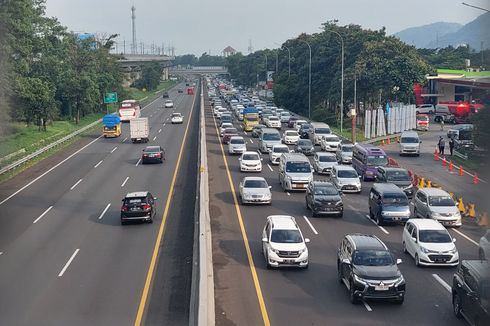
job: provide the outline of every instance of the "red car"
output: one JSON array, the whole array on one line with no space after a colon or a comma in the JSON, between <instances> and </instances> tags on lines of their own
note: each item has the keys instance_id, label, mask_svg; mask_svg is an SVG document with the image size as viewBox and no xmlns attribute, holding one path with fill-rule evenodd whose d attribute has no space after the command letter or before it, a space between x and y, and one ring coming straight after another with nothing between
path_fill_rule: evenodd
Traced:
<instances>
[{"instance_id":1,"label":"red car","mask_svg":"<svg viewBox=\"0 0 490 326\"><path fill-rule=\"evenodd\" d=\"M226 128L223 133L222 139L222 143L224 144L228 144L230 140L230 138L234 136L238 136L238 132L236 128Z\"/></svg>"}]
</instances>

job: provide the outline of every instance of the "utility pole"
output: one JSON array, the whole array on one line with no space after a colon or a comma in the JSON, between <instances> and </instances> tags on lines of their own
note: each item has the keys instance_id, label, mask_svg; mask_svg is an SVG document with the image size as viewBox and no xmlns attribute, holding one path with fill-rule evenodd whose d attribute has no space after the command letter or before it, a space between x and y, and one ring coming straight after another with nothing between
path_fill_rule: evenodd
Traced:
<instances>
[{"instance_id":1,"label":"utility pole","mask_svg":"<svg viewBox=\"0 0 490 326\"><path fill-rule=\"evenodd\" d=\"M134 4L131 8L132 16L131 14L132 22L132 45L131 54L137 54L137 46L136 31L136 27L135 23L136 17L135 12L136 10Z\"/></svg>"},{"instance_id":2,"label":"utility pole","mask_svg":"<svg viewBox=\"0 0 490 326\"><path fill-rule=\"evenodd\" d=\"M351 128L352 132L351 139L352 137L352 143L354 144L356 141L356 126L357 106L357 76L355 72L354 74L354 107L352 113L351 111L352 124Z\"/></svg>"}]
</instances>

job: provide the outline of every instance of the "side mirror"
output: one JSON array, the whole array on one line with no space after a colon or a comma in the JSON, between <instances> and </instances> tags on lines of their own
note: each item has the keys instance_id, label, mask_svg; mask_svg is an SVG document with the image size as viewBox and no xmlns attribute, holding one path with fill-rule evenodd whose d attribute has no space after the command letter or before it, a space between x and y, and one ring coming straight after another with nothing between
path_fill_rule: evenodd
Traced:
<instances>
[{"instance_id":1,"label":"side mirror","mask_svg":"<svg viewBox=\"0 0 490 326\"><path fill-rule=\"evenodd\" d=\"M362 176L357 177L360 179L362 179Z\"/></svg>"},{"instance_id":2,"label":"side mirror","mask_svg":"<svg viewBox=\"0 0 490 326\"><path fill-rule=\"evenodd\" d=\"M309 238L305 238L304 241L306 243L310 243L310 239Z\"/></svg>"},{"instance_id":3,"label":"side mirror","mask_svg":"<svg viewBox=\"0 0 490 326\"><path fill-rule=\"evenodd\" d=\"M267 187L270 189L272 189L272 186Z\"/></svg>"},{"instance_id":4,"label":"side mirror","mask_svg":"<svg viewBox=\"0 0 490 326\"><path fill-rule=\"evenodd\" d=\"M240 161L243 159L240 157L237 159Z\"/></svg>"},{"instance_id":5,"label":"side mirror","mask_svg":"<svg viewBox=\"0 0 490 326\"><path fill-rule=\"evenodd\" d=\"M402 259L396 259L396 264L398 265L402 263Z\"/></svg>"},{"instance_id":6,"label":"side mirror","mask_svg":"<svg viewBox=\"0 0 490 326\"><path fill-rule=\"evenodd\" d=\"M263 158L260 158L261 161L263 161Z\"/></svg>"},{"instance_id":7,"label":"side mirror","mask_svg":"<svg viewBox=\"0 0 490 326\"><path fill-rule=\"evenodd\" d=\"M351 264L349 260L345 258L346 259L342 259L342 264L345 264L350 265Z\"/></svg>"},{"instance_id":8,"label":"side mirror","mask_svg":"<svg viewBox=\"0 0 490 326\"><path fill-rule=\"evenodd\" d=\"M456 238L453 238L452 241L454 244L456 242Z\"/></svg>"},{"instance_id":9,"label":"side mirror","mask_svg":"<svg viewBox=\"0 0 490 326\"><path fill-rule=\"evenodd\" d=\"M412 239L416 244L418 242L416 237L412 237Z\"/></svg>"},{"instance_id":10,"label":"side mirror","mask_svg":"<svg viewBox=\"0 0 490 326\"><path fill-rule=\"evenodd\" d=\"M262 238L262 242L265 243L269 242L268 241L268 239L266 238Z\"/></svg>"}]
</instances>

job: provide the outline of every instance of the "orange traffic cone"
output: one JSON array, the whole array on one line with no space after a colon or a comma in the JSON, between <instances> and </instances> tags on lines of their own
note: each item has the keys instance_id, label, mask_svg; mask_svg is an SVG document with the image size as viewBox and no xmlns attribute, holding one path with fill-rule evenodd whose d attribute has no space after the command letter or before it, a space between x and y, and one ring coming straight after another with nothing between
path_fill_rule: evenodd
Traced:
<instances>
[{"instance_id":1,"label":"orange traffic cone","mask_svg":"<svg viewBox=\"0 0 490 326\"><path fill-rule=\"evenodd\" d=\"M461 164L459 167L459 176L463 176L463 168Z\"/></svg>"},{"instance_id":2,"label":"orange traffic cone","mask_svg":"<svg viewBox=\"0 0 490 326\"><path fill-rule=\"evenodd\" d=\"M434 153L435 157L435 160L438 161L439 159L439 154L437 150L438 149L435 149Z\"/></svg>"},{"instance_id":3,"label":"orange traffic cone","mask_svg":"<svg viewBox=\"0 0 490 326\"><path fill-rule=\"evenodd\" d=\"M453 172L453 164L452 159L449 164L449 172Z\"/></svg>"},{"instance_id":4,"label":"orange traffic cone","mask_svg":"<svg viewBox=\"0 0 490 326\"><path fill-rule=\"evenodd\" d=\"M475 174L473 178L473 184L477 185L479 183L479 179L476 173Z\"/></svg>"}]
</instances>

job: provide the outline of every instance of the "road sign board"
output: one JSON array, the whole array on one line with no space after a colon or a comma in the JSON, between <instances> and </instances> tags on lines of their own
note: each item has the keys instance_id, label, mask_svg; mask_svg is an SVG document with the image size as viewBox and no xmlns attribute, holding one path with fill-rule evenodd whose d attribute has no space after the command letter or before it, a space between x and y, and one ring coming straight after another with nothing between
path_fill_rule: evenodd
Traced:
<instances>
[{"instance_id":1,"label":"road sign board","mask_svg":"<svg viewBox=\"0 0 490 326\"><path fill-rule=\"evenodd\" d=\"M114 93L106 93L104 97L104 102L105 104L116 103L118 102L118 98L117 93L113 92Z\"/></svg>"}]
</instances>

